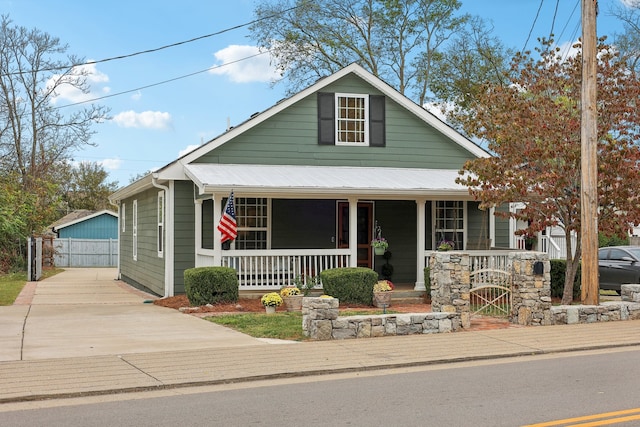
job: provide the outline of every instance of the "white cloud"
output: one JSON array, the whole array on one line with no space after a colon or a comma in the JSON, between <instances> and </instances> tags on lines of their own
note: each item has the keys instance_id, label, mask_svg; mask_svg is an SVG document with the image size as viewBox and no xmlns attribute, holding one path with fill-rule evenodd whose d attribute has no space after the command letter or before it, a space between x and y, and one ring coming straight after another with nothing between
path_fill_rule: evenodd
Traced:
<instances>
[{"instance_id":1,"label":"white cloud","mask_svg":"<svg viewBox=\"0 0 640 427\"><path fill-rule=\"evenodd\" d=\"M629 8L638 7L640 7L640 0L621 0L621 3L623 3L623 5Z\"/></svg>"},{"instance_id":2,"label":"white cloud","mask_svg":"<svg viewBox=\"0 0 640 427\"><path fill-rule=\"evenodd\" d=\"M113 120L118 126L128 128L141 128L162 130L166 130L171 128L172 119L170 114L167 112L151 111L147 111L139 113L130 110L130 111L121 112L113 117Z\"/></svg>"},{"instance_id":3,"label":"white cloud","mask_svg":"<svg viewBox=\"0 0 640 427\"><path fill-rule=\"evenodd\" d=\"M139 91L138 91L132 95L131 98L132 100L137 101L141 99L142 97L142 93Z\"/></svg>"},{"instance_id":4,"label":"white cloud","mask_svg":"<svg viewBox=\"0 0 640 427\"><path fill-rule=\"evenodd\" d=\"M182 157L184 155L194 150L201 146L198 144L194 144L186 147L184 149L179 151L178 156L178 157Z\"/></svg>"},{"instance_id":5,"label":"white cloud","mask_svg":"<svg viewBox=\"0 0 640 427\"><path fill-rule=\"evenodd\" d=\"M55 90L56 95L53 99L53 103L60 101L68 101L72 103L84 102L108 94L111 89L105 84L109 82L109 77L105 74L97 70L96 63L92 64L87 64L79 66L73 68L70 74L66 75L53 75L47 82L47 88L52 87L57 81L58 85ZM67 83L74 79L83 75L92 91L86 93Z\"/></svg>"},{"instance_id":6,"label":"white cloud","mask_svg":"<svg viewBox=\"0 0 640 427\"><path fill-rule=\"evenodd\" d=\"M111 159L105 159L101 161L97 162L101 165L107 170L115 170L119 169L122 163L122 160L117 158L113 158Z\"/></svg>"},{"instance_id":7,"label":"white cloud","mask_svg":"<svg viewBox=\"0 0 640 427\"><path fill-rule=\"evenodd\" d=\"M231 81L237 83L260 82L271 82L279 79L280 75L277 71L275 67L270 64L270 57L268 53L261 53L259 48L255 46L241 45L231 45L213 54L215 58L222 63L209 71L212 74L228 76Z\"/></svg>"}]
</instances>

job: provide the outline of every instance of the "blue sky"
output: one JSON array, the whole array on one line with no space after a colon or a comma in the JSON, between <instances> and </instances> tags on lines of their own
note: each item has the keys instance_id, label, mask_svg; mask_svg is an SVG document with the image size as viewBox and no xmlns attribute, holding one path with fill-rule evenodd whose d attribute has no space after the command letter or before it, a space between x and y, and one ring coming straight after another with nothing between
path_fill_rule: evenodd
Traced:
<instances>
[{"instance_id":1,"label":"blue sky","mask_svg":"<svg viewBox=\"0 0 640 427\"><path fill-rule=\"evenodd\" d=\"M109 180L126 186L132 177L171 162L184 152L224 132L228 122L234 127L256 112L263 111L284 97L284 86L270 84L273 74L265 55L209 71L205 70L257 53L244 26L212 37L155 52L91 65L91 95L61 93L55 105L62 106L85 99L110 96L97 102L110 108L113 119L95 127L94 147L88 147L74 154L75 161L100 162L109 173ZM31 0L0 0L0 14L9 15L15 25L38 29L58 38L69 46L68 52L89 60L100 60L144 51L214 33L250 22L256 0L213 1L209 0L156 1L114 0L106 2ZM496 34L507 46L521 50L529 37L527 48L535 47L539 36L548 36L555 16L554 31L560 44L572 42L580 35L580 0L560 0L557 13L555 0L463 0L462 12L478 15L493 22ZM609 8L624 0L599 0L598 35L613 34L620 26L609 14ZM191 74L192 76L161 84L156 84Z\"/></svg>"}]
</instances>

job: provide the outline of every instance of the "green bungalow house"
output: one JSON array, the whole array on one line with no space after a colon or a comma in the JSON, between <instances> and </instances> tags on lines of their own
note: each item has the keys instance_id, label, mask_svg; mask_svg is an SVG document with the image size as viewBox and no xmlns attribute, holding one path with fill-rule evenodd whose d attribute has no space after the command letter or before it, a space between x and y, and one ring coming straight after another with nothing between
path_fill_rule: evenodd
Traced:
<instances>
[{"instance_id":1,"label":"green bungalow house","mask_svg":"<svg viewBox=\"0 0 640 427\"><path fill-rule=\"evenodd\" d=\"M240 291L277 289L297 278L309 279L325 269L343 266L366 266L379 272L386 258L375 254L370 244L377 231L388 241L394 283L411 284L417 290L424 290L423 271L430 252L443 240L453 241L456 249L485 249L490 246L509 247L509 222L496 219L491 211L481 211L466 189L454 182L465 160L490 155L443 122L358 65L353 64L234 127L173 162L110 195L110 201L119 207L119 278L163 296L184 293L183 270L201 266L229 266L237 269ZM231 190L234 194L239 236L229 245L220 243L220 233L216 228Z\"/></svg>"}]
</instances>

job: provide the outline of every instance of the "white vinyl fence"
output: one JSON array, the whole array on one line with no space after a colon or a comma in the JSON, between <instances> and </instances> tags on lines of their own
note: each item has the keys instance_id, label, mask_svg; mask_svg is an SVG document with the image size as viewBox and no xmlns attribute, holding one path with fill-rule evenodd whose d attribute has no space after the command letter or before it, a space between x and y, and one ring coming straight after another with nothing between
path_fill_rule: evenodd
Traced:
<instances>
[{"instance_id":1,"label":"white vinyl fence","mask_svg":"<svg viewBox=\"0 0 640 427\"><path fill-rule=\"evenodd\" d=\"M89 239L67 238L58 238L53 240L54 254L54 265L57 267L116 267L118 256L118 239Z\"/></svg>"}]
</instances>

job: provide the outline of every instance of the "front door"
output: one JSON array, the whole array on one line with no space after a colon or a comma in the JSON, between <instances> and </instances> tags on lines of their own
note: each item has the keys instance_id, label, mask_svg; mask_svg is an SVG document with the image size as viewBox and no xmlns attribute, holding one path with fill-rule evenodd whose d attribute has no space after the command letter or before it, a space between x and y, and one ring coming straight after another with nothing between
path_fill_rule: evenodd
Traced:
<instances>
[{"instance_id":1,"label":"front door","mask_svg":"<svg viewBox=\"0 0 640 427\"><path fill-rule=\"evenodd\" d=\"M358 202L357 207L357 252L358 256L357 263L358 267L365 267L372 268L372 250L370 243L372 239L373 229L373 202ZM338 202L338 248L349 248L349 202Z\"/></svg>"}]
</instances>

